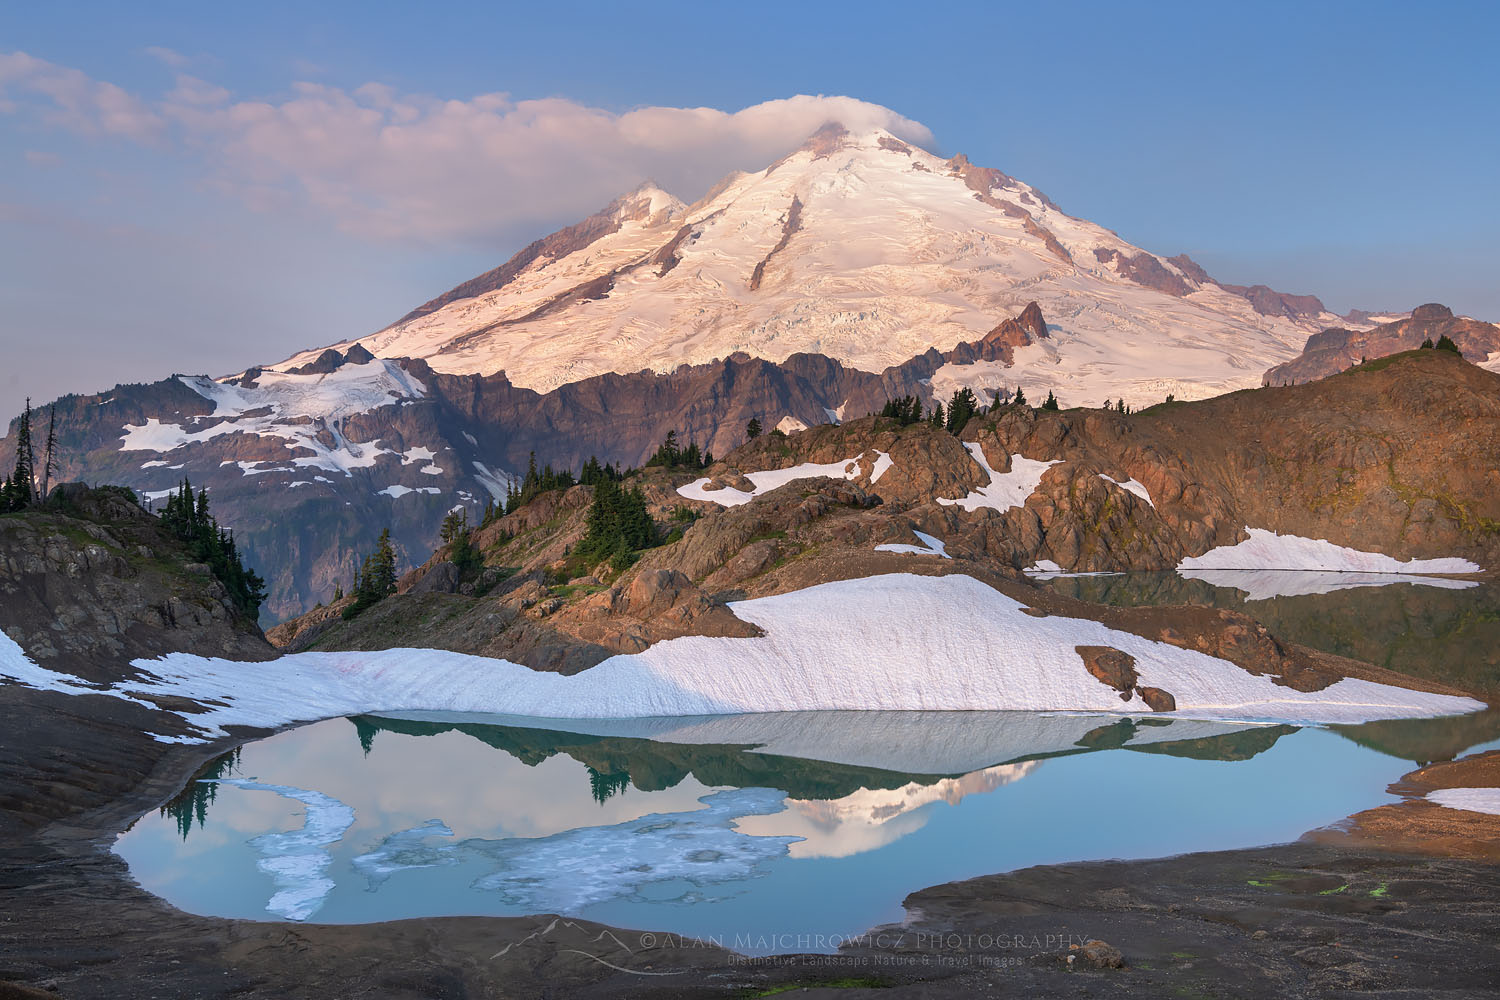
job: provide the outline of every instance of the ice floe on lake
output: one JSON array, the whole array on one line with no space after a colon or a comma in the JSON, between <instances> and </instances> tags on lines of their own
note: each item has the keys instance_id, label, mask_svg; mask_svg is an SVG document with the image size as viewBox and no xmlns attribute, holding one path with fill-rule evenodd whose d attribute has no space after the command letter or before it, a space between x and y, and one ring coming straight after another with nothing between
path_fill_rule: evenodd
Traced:
<instances>
[{"instance_id":1,"label":"ice floe on lake","mask_svg":"<svg viewBox=\"0 0 1500 1000\"><path fill-rule=\"evenodd\" d=\"M1365 573L1338 571L1280 570L1228 570L1191 569L1179 571L1183 577L1199 580L1216 587L1232 588L1245 592L1247 602L1274 598L1325 594L1347 589L1388 586L1402 583L1445 589L1467 589L1479 586L1479 581L1398 573Z\"/></svg>"},{"instance_id":2,"label":"ice floe on lake","mask_svg":"<svg viewBox=\"0 0 1500 1000\"><path fill-rule=\"evenodd\" d=\"M333 857L324 847L340 840L355 821L355 811L348 805L320 792L246 779L203 779L209 783L237 786L242 789L270 791L303 804L305 811L304 825L298 830L263 834L248 841L262 856L256 867L271 877L277 889L265 907L268 911L290 920L305 920L316 912L336 884L325 875Z\"/></svg>"}]
</instances>

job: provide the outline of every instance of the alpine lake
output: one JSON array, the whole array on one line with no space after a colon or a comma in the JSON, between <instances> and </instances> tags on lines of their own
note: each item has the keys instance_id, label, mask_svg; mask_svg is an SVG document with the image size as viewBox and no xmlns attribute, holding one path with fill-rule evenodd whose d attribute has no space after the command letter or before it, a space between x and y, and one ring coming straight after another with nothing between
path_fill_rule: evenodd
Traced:
<instances>
[{"instance_id":1,"label":"alpine lake","mask_svg":"<svg viewBox=\"0 0 1500 1000\"><path fill-rule=\"evenodd\" d=\"M844 939L902 918L902 898L921 887L1034 865L1097 859L1151 858L1286 842L1392 799L1386 787L1414 766L1500 745L1500 710L1458 717L1313 727L1077 713L809 713L608 721L410 713L323 720L250 742L212 761L177 797L121 834L114 847L142 887L191 913L248 919L356 923L424 916L552 913L709 940L746 954L836 950ZM1288 640L1484 693L1500 678L1500 595L1491 584L1459 587L1415 583L1336 587L1338 580L1187 579L1172 572L1052 578L1042 584L1089 601L1114 604L1195 604L1242 609Z\"/></svg>"}]
</instances>

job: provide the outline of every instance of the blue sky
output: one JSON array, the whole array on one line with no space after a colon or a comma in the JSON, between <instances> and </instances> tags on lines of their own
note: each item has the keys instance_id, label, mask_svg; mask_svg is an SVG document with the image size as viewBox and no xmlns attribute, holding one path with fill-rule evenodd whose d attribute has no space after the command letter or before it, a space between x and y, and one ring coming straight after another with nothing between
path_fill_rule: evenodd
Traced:
<instances>
[{"instance_id":1,"label":"blue sky","mask_svg":"<svg viewBox=\"0 0 1500 1000\"><path fill-rule=\"evenodd\" d=\"M1406 308L1430 300L1498 320L1500 94L1493 68L1500 4L1401 4L654 4L645 5L446 5L438 12L414 4L61 4L7 5L0 17L0 336L23 365L0 375L0 412L15 410L24 391L40 399L183 371L222 373L379 328L418 302L498 263L530 239L591 212L648 174L690 200L728 167L760 168L827 104L772 104L749 116L676 113L652 121L659 147L648 153L623 138L637 108L742 110L800 95L847 95L944 155L960 151L1039 186L1065 208L1162 255L1187 251L1223 280L1320 295L1332 308ZM371 122L417 121L420 148L376 149ZM509 124L486 132L471 123L501 113Z\"/></svg>"}]
</instances>

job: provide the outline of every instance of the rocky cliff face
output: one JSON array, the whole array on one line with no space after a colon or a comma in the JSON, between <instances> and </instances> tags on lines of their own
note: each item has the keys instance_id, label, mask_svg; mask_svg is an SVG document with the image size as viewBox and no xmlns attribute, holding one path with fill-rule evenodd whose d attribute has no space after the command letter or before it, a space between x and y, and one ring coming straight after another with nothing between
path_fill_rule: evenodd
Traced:
<instances>
[{"instance_id":1,"label":"rocky cliff face","mask_svg":"<svg viewBox=\"0 0 1500 1000\"><path fill-rule=\"evenodd\" d=\"M60 476L123 483L158 501L185 476L210 492L217 515L270 585L266 617L278 621L330 600L388 526L406 566L432 549L443 514L456 507L468 508L474 523L488 500L503 499L512 474L527 467L529 456L575 470L590 457L627 466L643 463L670 430L720 455L742 443L751 417L770 427L785 419L810 426L878 411L892 396L931 396L928 380L940 367L1009 362L1015 349L1047 338L1047 324L1034 302L1014 318L1004 318L980 339L945 352L933 350L879 373L862 372L820 355L798 354L776 363L743 354L666 373L609 374L574 382L544 394L512 384L505 376L445 376L418 359L376 359L357 344L342 352L331 349L285 372L254 369L222 383L200 376L176 376L152 384L122 386L95 396L68 396L56 402ZM0 466L9 467L12 444L0 440Z\"/></svg>"},{"instance_id":2,"label":"rocky cliff face","mask_svg":"<svg viewBox=\"0 0 1500 1000\"><path fill-rule=\"evenodd\" d=\"M1307 386L1255 390L1128 415L1097 410L1043 411L1008 405L970 421L959 437L923 422L905 427L875 417L751 441L702 474L650 468L630 481L644 491L662 536L677 528L678 539L647 551L631 569L574 566L567 556L585 530L589 488L549 494L476 535L491 575L462 585L445 549L401 581L401 594L349 623L321 611L272 634L287 648L380 648L426 644L501 656L544 669L575 670L680 634L745 635L724 602L793 591L831 581L895 572L970 574L1020 597L1042 614L1085 613L1048 604L1023 583L1022 569L1044 559L1074 571L1166 570L1187 557L1243 540L1247 524L1405 558L1463 556L1493 570L1500 557L1500 378L1445 352L1422 352ZM1179 609L1124 626L1155 638L1219 655L1308 691L1349 669L1297 658L1248 618L1201 609L1185 617ZM760 492L752 475L806 465L805 477ZM1026 484L997 488L976 450L1001 481Z\"/></svg>"},{"instance_id":3,"label":"rocky cliff face","mask_svg":"<svg viewBox=\"0 0 1500 1000\"><path fill-rule=\"evenodd\" d=\"M1304 382L1334 374L1364 361L1418 348L1426 340L1437 341L1445 335L1456 343L1464 357L1476 363L1485 363L1500 353L1500 326L1454 315L1449 308L1440 304L1428 304L1417 307L1407 318L1362 330L1328 328L1309 337L1301 356L1267 370L1263 384L1276 386Z\"/></svg>"},{"instance_id":4,"label":"rocky cliff face","mask_svg":"<svg viewBox=\"0 0 1500 1000\"><path fill-rule=\"evenodd\" d=\"M124 491L108 488L92 490L78 483L57 487L45 508L0 516L0 627L41 666L93 680L119 679L124 663L177 651L242 660L270 659L275 653L254 622L241 615L206 565L191 562L182 545Z\"/></svg>"}]
</instances>

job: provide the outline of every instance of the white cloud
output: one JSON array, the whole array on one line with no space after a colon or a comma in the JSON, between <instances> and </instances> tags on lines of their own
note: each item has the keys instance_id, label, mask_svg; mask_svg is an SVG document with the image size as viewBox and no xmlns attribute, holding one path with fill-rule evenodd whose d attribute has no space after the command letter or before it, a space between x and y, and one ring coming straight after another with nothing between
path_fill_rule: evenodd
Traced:
<instances>
[{"instance_id":1,"label":"white cloud","mask_svg":"<svg viewBox=\"0 0 1500 1000\"><path fill-rule=\"evenodd\" d=\"M374 82L349 90L317 83L296 83L288 95L269 100L235 100L223 87L180 73L171 92L150 103L82 73L16 53L0 56L0 102L9 90L48 97L61 124L81 131L104 131L147 142L167 128L186 146L204 155L212 184L260 208L312 206L347 231L379 239L433 242L511 240L518 231L581 217L649 178L688 201L734 169L759 169L797 146L819 127L836 119L855 131L879 126L918 144L932 139L927 128L886 108L847 97L802 95L758 104L732 113L710 108L645 107L620 114L561 98L518 100L499 92L452 100L402 92ZM151 53L171 65L181 65L177 53Z\"/></svg>"},{"instance_id":2,"label":"white cloud","mask_svg":"<svg viewBox=\"0 0 1500 1000\"><path fill-rule=\"evenodd\" d=\"M111 83L94 80L79 70L54 64L21 52L0 54L0 109L10 113L19 111L21 106L16 97L24 94L41 101L39 112L44 119L76 131L116 135L142 142L155 141L165 123L144 101Z\"/></svg>"}]
</instances>

